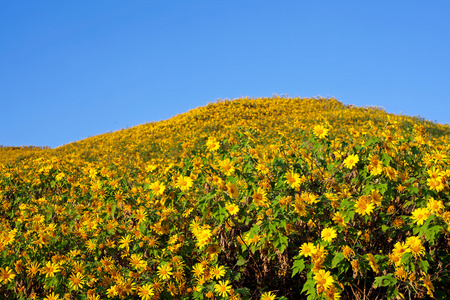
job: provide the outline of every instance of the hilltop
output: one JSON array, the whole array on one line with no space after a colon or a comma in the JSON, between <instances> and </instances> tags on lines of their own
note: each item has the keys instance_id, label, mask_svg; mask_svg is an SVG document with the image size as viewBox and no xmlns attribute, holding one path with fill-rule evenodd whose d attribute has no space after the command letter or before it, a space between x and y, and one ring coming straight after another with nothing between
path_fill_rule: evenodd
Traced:
<instances>
[{"instance_id":1,"label":"hilltop","mask_svg":"<svg viewBox=\"0 0 450 300\"><path fill-rule=\"evenodd\" d=\"M416 297L450 297L448 288L450 259L450 165L450 127L419 118L389 114L379 107L358 107L346 105L332 98L274 98L221 100L165 120L92 137L53 149L42 147L0 147L0 297L7 299L263 299L338 299Z\"/></svg>"}]
</instances>

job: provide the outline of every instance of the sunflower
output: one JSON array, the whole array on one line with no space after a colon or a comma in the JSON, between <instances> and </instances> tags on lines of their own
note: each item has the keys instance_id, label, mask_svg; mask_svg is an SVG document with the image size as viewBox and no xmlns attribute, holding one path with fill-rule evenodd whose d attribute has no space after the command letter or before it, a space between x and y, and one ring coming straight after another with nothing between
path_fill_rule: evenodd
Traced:
<instances>
[{"instance_id":1,"label":"sunflower","mask_svg":"<svg viewBox=\"0 0 450 300\"><path fill-rule=\"evenodd\" d=\"M335 238L337 237L337 234L335 229L333 228L324 228L321 233L321 238L326 242L330 242Z\"/></svg>"},{"instance_id":2,"label":"sunflower","mask_svg":"<svg viewBox=\"0 0 450 300\"><path fill-rule=\"evenodd\" d=\"M333 284L334 280L329 271L321 270L320 270L316 273L315 274L314 278L316 281L316 285L317 293L322 293L330 289Z\"/></svg>"},{"instance_id":3,"label":"sunflower","mask_svg":"<svg viewBox=\"0 0 450 300\"><path fill-rule=\"evenodd\" d=\"M357 154L352 154L354 155L349 155L344 161L343 163L346 168L351 169L359 162L359 158Z\"/></svg>"},{"instance_id":4,"label":"sunflower","mask_svg":"<svg viewBox=\"0 0 450 300\"><path fill-rule=\"evenodd\" d=\"M229 284L229 280L225 280L227 281L219 281L219 284L216 284L215 287L215 292L219 294L222 297L227 297L231 289L231 286L227 285Z\"/></svg>"}]
</instances>

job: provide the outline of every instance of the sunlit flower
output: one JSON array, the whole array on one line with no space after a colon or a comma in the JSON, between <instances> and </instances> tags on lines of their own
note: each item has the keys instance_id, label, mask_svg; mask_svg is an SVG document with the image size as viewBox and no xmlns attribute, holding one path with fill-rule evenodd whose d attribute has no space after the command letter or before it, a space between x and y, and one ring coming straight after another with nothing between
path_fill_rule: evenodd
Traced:
<instances>
[{"instance_id":1,"label":"sunlit flower","mask_svg":"<svg viewBox=\"0 0 450 300\"><path fill-rule=\"evenodd\" d=\"M356 154L352 154L354 155L349 155L343 162L345 167L349 169L351 169L358 163L359 159L358 155Z\"/></svg>"}]
</instances>

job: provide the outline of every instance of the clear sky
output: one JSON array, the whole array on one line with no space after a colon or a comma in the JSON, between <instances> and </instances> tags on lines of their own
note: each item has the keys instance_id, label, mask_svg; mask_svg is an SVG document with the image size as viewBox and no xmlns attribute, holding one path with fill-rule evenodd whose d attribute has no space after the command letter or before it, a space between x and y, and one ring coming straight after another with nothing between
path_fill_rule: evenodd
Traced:
<instances>
[{"instance_id":1,"label":"clear sky","mask_svg":"<svg viewBox=\"0 0 450 300\"><path fill-rule=\"evenodd\" d=\"M243 97L266 97L274 94L305 97L333 97L347 104L383 106L387 112L421 117L444 124L450 121L450 1L379 0L375 1L337 1L191 0L176 1L172 0L120 1L113 0L43 1L15 0L2 2L0 6L0 145L8 146L34 145L55 147L92 136L149 122L162 120L217 100Z\"/></svg>"}]
</instances>

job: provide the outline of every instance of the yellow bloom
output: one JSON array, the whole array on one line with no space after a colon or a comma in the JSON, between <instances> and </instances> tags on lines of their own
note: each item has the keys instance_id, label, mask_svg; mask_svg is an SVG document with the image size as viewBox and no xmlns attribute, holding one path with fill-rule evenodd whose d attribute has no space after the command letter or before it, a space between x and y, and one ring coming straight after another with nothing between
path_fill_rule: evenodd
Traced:
<instances>
[{"instance_id":1,"label":"yellow bloom","mask_svg":"<svg viewBox=\"0 0 450 300\"><path fill-rule=\"evenodd\" d=\"M268 207L269 205L266 192L261 188L260 187L254 192L253 197L253 199L256 206Z\"/></svg>"},{"instance_id":2,"label":"yellow bloom","mask_svg":"<svg viewBox=\"0 0 450 300\"><path fill-rule=\"evenodd\" d=\"M83 286L84 282L83 278L85 277L80 273L78 271L76 274L72 274L69 279L69 287L73 290L77 290Z\"/></svg>"},{"instance_id":3,"label":"yellow bloom","mask_svg":"<svg viewBox=\"0 0 450 300\"><path fill-rule=\"evenodd\" d=\"M427 294L433 297L434 287L431 281L431 278L429 274L425 274L423 278L422 276L423 284L427 289Z\"/></svg>"},{"instance_id":4,"label":"yellow bloom","mask_svg":"<svg viewBox=\"0 0 450 300\"><path fill-rule=\"evenodd\" d=\"M355 155L350 155L345 159L343 163L346 168L351 169L359 162L359 158L357 154L353 154Z\"/></svg>"},{"instance_id":5,"label":"yellow bloom","mask_svg":"<svg viewBox=\"0 0 450 300\"><path fill-rule=\"evenodd\" d=\"M263 293L261 296L260 300L275 300L276 295L271 292L265 292L267 293Z\"/></svg>"},{"instance_id":6,"label":"yellow bloom","mask_svg":"<svg viewBox=\"0 0 450 300\"><path fill-rule=\"evenodd\" d=\"M220 146L220 144L214 137L210 137L206 143L208 150L212 152L218 150Z\"/></svg>"},{"instance_id":7,"label":"yellow bloom","mask_svg":"<svg viewBox=\"0 0 450 300\"><path fill-rule=\"evenodd\" d=\"M181 190L182 191L186 191L190 189L193 185L193 180L188 176L183 176L181 175L177 178L175 186Z\"/></svg>"},{"instance_id":8,"label":"yellow bloom","mask_svg":"<svg viewBox=\"0 0 450 300\"><path fill-rule=\"evenodd\" d=\"M294 188L294 189L300 186L302 182L302 181L299 174L295 173L292 171L291 171L286 174L286 180L285 182L289 184L292 187L290 188Z\"/></svg>"},{"instance_id":9,"label":"yellow bloom","mask_svg":"<svg viewBox=\"0 0 450 300\"><path fill-rule=\"evenodd\" d=\"M231 203L227 203L225 206L225 207L228 211L230 215L234 215L238 213L239 211L239 207L235 204Z\"/></svg>"},{"instance_id":10,"label":"yellow bloom","mask_svg":"<svg viewBox=\"0 0 450 300\"><path fill-rule=\"evenodd\" d=\"M372 213L375 206L370 202L370 198L366 197L367 196L363 196L358 199L358 200L354 205L356 213L357 213L363 216L367 214L368 215L370 215Z\"/></svg>"},{"instance_id":11,"label":"yellow bloom","mask_svg":"<svg viewBox=\"0 0 450 300\"><path fill-rule=\"evenodd\" d=\"M48 262L45 267L44 267L40 270L41 274L45 274L45 277L54 277L56 273L60 271L59 266L56 264L51 263L53 262Z\"/></svg>"},{"instance_id":12,"label":"yellow bloom","mask_svg":"<svg viewBox=\"0 0 450 300\"><path fill-rule=\"evenodd\" d=\"M324 292L330 289L333 284L334 280L329 271L321 270L320 270L316 273L315 274L314 278L316 281L316 285L317 293L319 294Z\"/></svg>"},{"instance_id":13,"label":"yellow bloom","mask_svg":"<svg viewBox=\"0 0 450 300\"><path fill-rule=\"evenodd\" d=\"M335 238L337 237L337 234L335 229L333 228L324 228L321 233L321 238L326 242L330 242Z\"/></svg>"},{"instance_id":14,"label":"yellow bloom","mask_svg":"<svg viewBox=\"0 0 450 300\"><path fill-rule=\"evenodd\" d=\"M172 274L172 267L168 264L164 264L162 265L157 267L158 270L157 273L160 279L161 278L163 280L169 279Z\"/></svg>"},{"instance_id":15,"label":"yellow bloom","mask_svg":"<svg viewBox=\"0 0 450 300\"><path fill-rule=\"evenodd\" d=\"M154 294L154 290L151 284L147 284L140 287L139 286L138 293L139 297L143 300L149 300Z\"/></svg>"},{"instance_id":16,"label":"yellow bloom","mask_svg":"<svg viewBox=\"0 0 450 300\"><path fill-rule=\"evenodd\" d=\"M225 276L226 271L224 267L225 266L216 266L218 267L214 267L211 272L215 279L219 279L223 277L224 276Z\"/></svg>"},{"instance_id":17,"label":"yellow bloom","mask_svg":"<svg viewBox=\"0 0 450 300\"><path fill-rule=\"evenodd\" d=\"M231 286L227 285L229 284L229 280L225 280L227 281L219 281L219 284L216 284L215 287L215 292L219 294L219 296L223 297L227 297L231 289Z\"/></svg>"},{"instance_id":18,"label":"yellow bloom","mask_svg":"<svg viewBox=\"0 0 450 300\"><path fill-rule=\"evenodd\" d=\"M59 300L60 298L59 299L59 294L57 294L55 295L53 291L52 293L46 296L47 297L43 299L46 300Z\"/></svg>"},{"instance_id":19,"label":"yellow bloom","mask_svg":"<svg viewBox=\"0 0 450 300\"><path fill-rule=\"evenodd\" d=\"M328 129L321 125L316 125L313 129L315 135L320 139L322 139L326 137L328 133L329 129Z\"/></svg>"},{"instance_id":20,"label":"yellow bloom","mask_svg":"<svg viewBox=\"0 0 450 300\"><path fill-rule=\"evenodd\" d=\"M153 192L155 195L159 196L163 194L165 190L165 185L158 180L159 181L154 182L149 185L149 187Z\"/></svg>"},{"instance_id":21,"label":"yellow bloom","mask_svg":"<svg viewBox=\"0 0 450 300\"><path fill-rule=\"evenodd\" d=\"M411 219L412 219L414 223L417 223L417 225L423 225L424 223L430 215L432 213L427 209L429 208L416 208L412 213Z\"/></svg>"},{"instance_id":22,"label":"yellow bloom","mask_svg":"<svg viewBox=\"0 0 450 300\"><path fill-rule=\"evenodd\" d=\"M377 273L379 272L379 267L375 258L373 255L374 254L368 253L367 256L367 260L368 258L371 267L374 272Z\"/></svg>"},{"instance_id":23,"label":"yellow bloom","mask_svg":"<svg viewBox=\"0 0 450 300\"><path fill-rule=\"evenodd\" d=\"M16 274L13 273L12 268L11 270L8 266L4 268L0 268L0 283L7 284L10 282L12 282L16 275Z\"/></svg>"},{"instance_id":24,"label":"yellow bloom","mask_svg":"<svg viewBox=\"0 0 450 300\"><path fill-rule=\"evenodd\" d=\"M234 199L238 197L239 196L239 192L235 184L228 182L226 185L227 190L231 198Z\"/></svg>"},{"instance_id":25,"label":"yellow bloom","mask_svg":"<svg viewBox=\"0 0 450 300\"><path fill-rule=\"evenodd\" d=\"M299 254L304 256L307 257L311 256L317 252L315 245L312 243L303 243L301 247L300 246L300 250Z\"/></svg>"}]
</instances>

